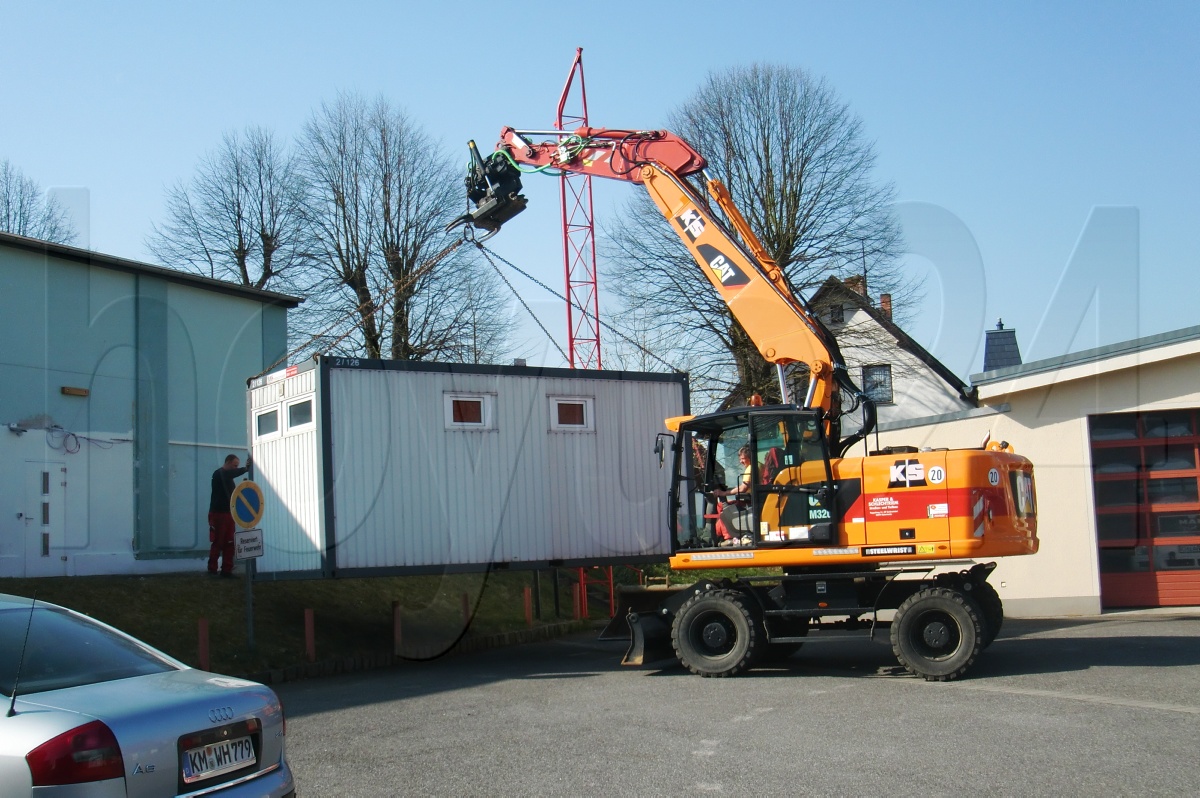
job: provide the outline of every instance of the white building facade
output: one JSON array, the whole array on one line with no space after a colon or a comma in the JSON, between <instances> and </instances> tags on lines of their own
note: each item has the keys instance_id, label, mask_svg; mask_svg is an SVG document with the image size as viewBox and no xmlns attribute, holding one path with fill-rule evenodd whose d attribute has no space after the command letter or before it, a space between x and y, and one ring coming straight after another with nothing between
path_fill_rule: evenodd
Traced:
<instances>
[{"instance_id":1,"label":"white building facade","mask_svg":"<svg viewBox=\"0 0 1200 798\"><path fill-rule=\"evenodd\" d=\"M991 578L1011 614L1033 616L1096 614L1103 608L1200 605L1200 327L1195 327L972 376L982 407L956 416L912 420L881 433L883 444L939 448L978 445L982 440L1006 441L1034 463L1041 548L1037 555L1003 560Z\"/></svg>"},{"instance_id":2,"label":"white building facade","mask_svg":"<svg viewBox=\"0 0 1200 798\"><path fill-rule=\"evenodd\" d=\"M7 344L0 354L0 576L56 576L196 570L208 551L207 515L210 475L228 452L246 456L245 381L286 354L286 313L299 299L24 237L0 234L0 335Z\"/></svg>"}]
</instances>

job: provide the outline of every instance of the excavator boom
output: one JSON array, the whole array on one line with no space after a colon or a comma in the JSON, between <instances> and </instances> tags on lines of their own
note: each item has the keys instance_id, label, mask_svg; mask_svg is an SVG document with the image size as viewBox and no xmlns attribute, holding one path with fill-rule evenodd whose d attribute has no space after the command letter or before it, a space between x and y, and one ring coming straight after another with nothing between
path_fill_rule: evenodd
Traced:
<instances>
[{"instance_id":1,"label":"excavator boom","mask_svg":"<svg viewBox=\"0 0 1200 798\"><path fill-rule=\"evenodd\" d=\"M734 204L726 187L720 181L705 177L705 186L712 200L733 227L730 231L685 178L703 172L707 161L684 140L669 132L582 127L569 133L562 131L521 131L505 126L485 168L478 164L468 177L468 192L478 209L456 221L493 232L526 206L520 193L520 182L499 178L489 183L487 175L511 175L525 172L566 171L644 185L650 196L764 358L778 368L783 399L822 412L827 437L840 453L862 438L874 424L874 406L850 380L834 337L796 294ZM868 409L864 428L846 440L840 440L838 389ZM810 374L807 396L788 398L784 368L802 363ZM535 142L534 137L549 135L551 140ZM473 159L479 159L472 142Z\"/></svg>"}]
</instances>

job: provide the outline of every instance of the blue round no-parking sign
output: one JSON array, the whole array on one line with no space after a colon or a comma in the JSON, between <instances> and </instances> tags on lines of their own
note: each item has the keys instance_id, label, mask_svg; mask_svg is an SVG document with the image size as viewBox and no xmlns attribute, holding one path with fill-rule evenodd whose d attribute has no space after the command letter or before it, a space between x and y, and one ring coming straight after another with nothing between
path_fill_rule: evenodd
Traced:
<instances>
[{"instance_id":1,"label":"blue round no-parking sign","mask_svg":"<svg viewBox=\"0 0 1200 798\"><path fill-rule=\"evenodd\" d=\"M247 480L238 484L231 497L230 510L236 524L245 530L255 527L261 519L263 512L263 495L261 490L253 481Z\"/></svg>"}]
</instances>

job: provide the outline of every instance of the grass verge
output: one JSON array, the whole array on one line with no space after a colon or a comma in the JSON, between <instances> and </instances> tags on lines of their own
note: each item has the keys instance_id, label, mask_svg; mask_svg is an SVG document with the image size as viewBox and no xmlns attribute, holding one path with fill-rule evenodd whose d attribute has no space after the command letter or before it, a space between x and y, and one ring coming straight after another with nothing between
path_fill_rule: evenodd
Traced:
<instances>
[{"instance_id":1,"label":"grass verge","mask_svg":"<svg viewBox=\"0 0 1200 798\"><path fill-rule=\"evenodd\" d=\"M486 574L258 582L253 586L253 649L249 644L245 581L190 574L45 578L0 578L0 591L63 605L112 625L193 666L200 666L200 621L208 621L209 670L238 675L290 668L307 662L306 610L312 611L316 659L393 656L393 602L401 606L401 656L423 659L447 652L460 640L526 629L524 590L534 584L531 572L502 572ZM565 579L560 583L561 618L555 618L553 580L541 578L542 619L535 626L568 620L573 609ZM464 601L472 621L464 622Z\"/></svg>"}]
</instances>

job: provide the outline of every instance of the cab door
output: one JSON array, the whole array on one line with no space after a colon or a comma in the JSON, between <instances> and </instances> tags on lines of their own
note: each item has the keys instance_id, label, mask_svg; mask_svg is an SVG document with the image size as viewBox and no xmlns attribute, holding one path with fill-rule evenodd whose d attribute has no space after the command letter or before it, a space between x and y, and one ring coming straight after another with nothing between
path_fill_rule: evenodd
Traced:
<instances>
[{"instance_id":1,"label":"cab door","mask_svg":"<svg viewBox=\"0 0 1200 798\"><path fill-rule=\"evenodd\" d=\"M840 511L836 493L832 488L830 462L818 417L813 413L801 411L763 411L752 416L751 443L754 452L752 493L760 545L783 545L828 544L834 540Z\"/></svg>"}]
</instances>

